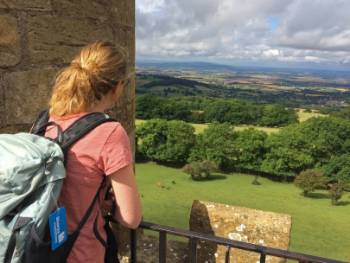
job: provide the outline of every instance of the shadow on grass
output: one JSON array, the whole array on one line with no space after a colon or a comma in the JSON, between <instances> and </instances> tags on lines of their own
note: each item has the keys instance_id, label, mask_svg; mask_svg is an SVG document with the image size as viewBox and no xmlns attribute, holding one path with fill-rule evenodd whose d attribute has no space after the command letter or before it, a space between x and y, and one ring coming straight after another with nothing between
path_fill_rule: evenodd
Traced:
<instances>
[{"instance_id":1,"label":"shadow on grass","mask_svg":"<svg viewBox=\"0 0 350 263\"><path fill-rule=\"evenodd\" d=\"M335 205L338 206L346 206L350 204L350 201L340 201Z\"/></svg>"},{"instance_id":2,"label":"shadow on grass","mask_svg":"<svg viewBox=\"0 0 350 263\"><path fill-rule=\"evenodd\" d=\"M327 199L331 198L329 196L329 194L325 193L308 193L306 197L314 199Z\"/></svg>"},{"instance_id":3,"label":"shadow on grass","mask_svg":"<svg viewBox=\"0 0 350 263\"><path fill-rule=\"evenodd\" d=\"M206 178L196 179L195 180L190 178L192 180L198 182L212 181L219 180L223 180L227 179L227 176L219 174L215 175L211 175L211 176Z\"/></svg>"}]
</instances>

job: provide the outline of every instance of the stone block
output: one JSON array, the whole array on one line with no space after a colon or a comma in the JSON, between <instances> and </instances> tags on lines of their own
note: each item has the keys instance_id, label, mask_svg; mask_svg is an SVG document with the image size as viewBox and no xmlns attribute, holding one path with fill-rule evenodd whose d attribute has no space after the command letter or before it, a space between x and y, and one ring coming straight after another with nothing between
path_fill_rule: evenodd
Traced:
<instances>
[{"instance_id":1,"label":"stone block","mask_svg":"<svg viewBox=\"0 0 350 263\"><path fill-rule=\"evenodd\" d=\"M289 245L291 226L291 218L289 215L263 211L241 207L227 205L209 202L199 201L195 200L192 206L190 218L190 230L222 237L254 244L287 250ZM226 248L209 242L201 241L198 245L198 262L225 262L225 256ZM259 262L259 254L236 249L231 249L230 262ZM285 262L284 259L268 256L265 262Z\"/></svg>"},{"instance_id":2,"label":"stone block","mask_svg":"<svg viewBox=\"0 0 350 263\"><path fill-rule=\"evenodd\" d=\"M0 67L5 67L14 66L20 62L20 38L18 30L17 20L15 17L8 15L0 15Z\"/></svg>"},{"instance_id":3,"label":"stone block","mask_svg":"<svg viewBox=\"0 0 350 263\"><path fill-rule=\"evenodd\" d=\"M0 8L14 9L25 10L31 10L46 11L50 11L51 9L51 5L50 0L4 0L0 0Z\"/></svg>"},{"instance_id":4,"label":"stone block","mask_svg":"<svg viewBox=\"0 0 350 263\"><path fill-rule=\"evenodd\" d=\"M113 41L113 33L111 28L106 23L98 23L92 20L79 18L65 17L60 17L48 15L43 15L39 16L30 16L28 19L28 45L30 62L34 64L42 63L47 64L62 64L69 63L81 47L96 40L107 41Z\"/></svg>"},{"instance_id":5,"label":"stone block","mask_svg":"<svg viewBox=\"0 0 350 263\"><path fill-rule=\"evenodd\" d=\"M4 88L6 123L7 125L24 124L31 124L40 111L48 107L48 101L51 95L52 85L57 70L51 69L40 69L34 70L9 73L5 75L4 80L5 85Z\"/></svg>"}]
</instances>

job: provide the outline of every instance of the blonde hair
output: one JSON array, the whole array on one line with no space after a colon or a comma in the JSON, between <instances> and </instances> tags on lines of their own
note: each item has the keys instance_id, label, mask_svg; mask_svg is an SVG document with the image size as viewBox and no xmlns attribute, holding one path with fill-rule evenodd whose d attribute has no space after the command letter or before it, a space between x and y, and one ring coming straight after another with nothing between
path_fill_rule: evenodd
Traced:
<instances>
[{"instance_id":1,"label":"blonde hair","mask_svg":"<svg viewBox=\"0 0 350 263\"><path fill-rule=\"evenodd\" d=\"M86 111L92 106L102 99L106 94L117 86L118 82L126 79L127 75L127 59L124 50L108 42L96 42L82 48L79 54L73 60L70 65L61 71L57 77L53 89L53 93L49 102L50 114L61 116L78 113Z\"/></svg>"}]
</instances>

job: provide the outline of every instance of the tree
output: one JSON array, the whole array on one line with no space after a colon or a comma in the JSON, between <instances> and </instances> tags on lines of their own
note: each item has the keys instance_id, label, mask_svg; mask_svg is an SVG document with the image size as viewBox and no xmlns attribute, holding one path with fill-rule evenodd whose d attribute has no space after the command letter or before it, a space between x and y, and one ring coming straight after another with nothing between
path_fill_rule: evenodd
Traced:
<instances>
[{"instance_id":1,"label":"tree","mask_svg":"<svg viewBox=\"0 0 350 263\"><path fill-rule=\"evenodd\" d=\"M237 135L233 130L230 124L227 123L221 124L214 123L209 125L208 128L203 131L203 133L199 134L196 139L196 144L191 151L188 161L190 162L208 160L212 161L217 164L220 169L229 169L233 167L237 160L237 151L234 145L234 141Z\"/></svg>"},{"instance_id":2,"label":"tree","mask_svg":"<svg viewBox=\"0 0 350 263\"><path fill-rule=\"evenodd\" d=\"M337 111L331 114L333 115L333 116L349 120L350 118L350 108L349 106L344 108L343 108L338 111Z\"/></svg>"},{"instance_id":3,"label":"tree","mask_svg":"<svg viewBox=\"0 0 350 263\"><path fill-rule=\"evenodd\" d=\"M262 161L263 161L266 150L265 142L267 138L267 134L265 132L261 131L251 128L245 130L237 132L237 135L234 144L235 148L237 149L239 154L237 156L238 160L237 161L237 166L257 171L260 170Z\"/></svg>"},{"instance_id":4,"label":"tree","mask_svg":"<svg viewBox=\"0 0 350 263\"><path fill-rule=\"evenodd\" d=\"M190 105L185 101L181 99L183 98L170 98L165 100L165 102L162 106L162 108L161 117L168 120L179 120L188 121L188 119L191 114Z\"/></svg>"},{"instance_id":5,"label":"tree","mask_svg":"<svg viewBox=\"0 0 350 263\"><path fill-rule=\"evenodd\" d=\"M304 135L300 130L299 125L292 125L283 129L278 133L270 135L266 141L267 152L261 166L262 170L266 172L285 177L290 176L294 176L302 171L314 167L315 162L311 154L307 150L307 143Z\"/></svg>"},{"instance_id":6,"label":"tree","mask_svg":"<svg viewBox=\"0 0 350 263\"><path fill-rule=\"evenodd\" d=\"M320 167L328 163L332 156L338 156L350 152L350 123L344 120L328 117L321 118L313 118L297 125L296 124L285 127L279 132L268 137L266 144L268 151L262 165L262 169L267 172L282 175L289 175L294 176L304 170L315 167Z\"/></svg>"},{"instance_id":7,"label":"tree","mask_svg":"<svg viewBox=\"0 0 350 263\"><path fill-rule=\"evenodd\" d=\"M295 178L294 184L298 187L303 190L303 195L307 197L309 193L315 191L316 189L323 188L326 186L327 179L324 175L322 171L318 170L310 169L303 171Z\"/></svg>"},{"instance_id":8,"label":"tree","mask_svg":"<svg viewBox=\"0 0 350 263\"><path fill-rule=\"evenodd\" d=\"M298 117L294 109L288 109L281 105L267 105L263 108L262 115L260 122L260 125L265 126L272 127L276 127L285 126L289 124L296 123L298 122Z\"/></svg>"},{"instance_id":9,"label":"tree","mask_svg":"<svg viewBox=\"0 0 350 263\"><path fill-rule=\"evenodd\" d=\"M146 94L148 95L138 96L136 98L136 118L142 119L161 118L162 113L162 109L164 101L164 99L155 96L151 94Z\"/></svg>"},{"instance_id":10,"label":"tree","mask_svg":"<svg viewBox=\"0 0 350 263\"><path fill-rule=\"evenodd\" d=\"M151 160L172 163L184 163L188 157L191 149L194 146L195 140L194 128L190 125L182 121L169 121L156 119L145 122L137 128L137 136L140 141L139 149L141 153Z\"/></svg>"},{"instance_id":11,"label":"tree","mask_svg":"<svg viewBox=\"0 0 350 263\"><path fill-rule=\"evenodd\" d=\"M235 100L217 100L207 106L205 109L204 115L207 122L217 122L222 123L227 122L233 124L256 124L261 114L261 107L247 102Z\"/></svg>"},{"instance_id":12,"label":"tree","mask_svg":"<svg viewBox=\"0 0 350 263\"><path fill-rule=\"evenodd\" d=\"M330 181L350 182L350 155L348 154L345 154L337 156L333 156L327 164L323 166L324 174L328 177Z\"/></svg>"}]
</instances>

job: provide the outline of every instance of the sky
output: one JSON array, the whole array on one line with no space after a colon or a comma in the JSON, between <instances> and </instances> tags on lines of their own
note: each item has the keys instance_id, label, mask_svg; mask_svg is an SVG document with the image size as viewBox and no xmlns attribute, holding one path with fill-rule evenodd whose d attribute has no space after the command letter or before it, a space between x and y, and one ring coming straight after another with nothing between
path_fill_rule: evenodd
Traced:
<instances>
[{"instance_id":1,"label":"sky","mask_svg":"<svg viewBox=\"0 0 350 263\"><path fill-rule=\"evenodd\" d=\"M350 69L350 0L136 0L136 44L137 60L201 61L237 65L274 66L297 66L320 67Z\"/></svg>"}]
</instances>

